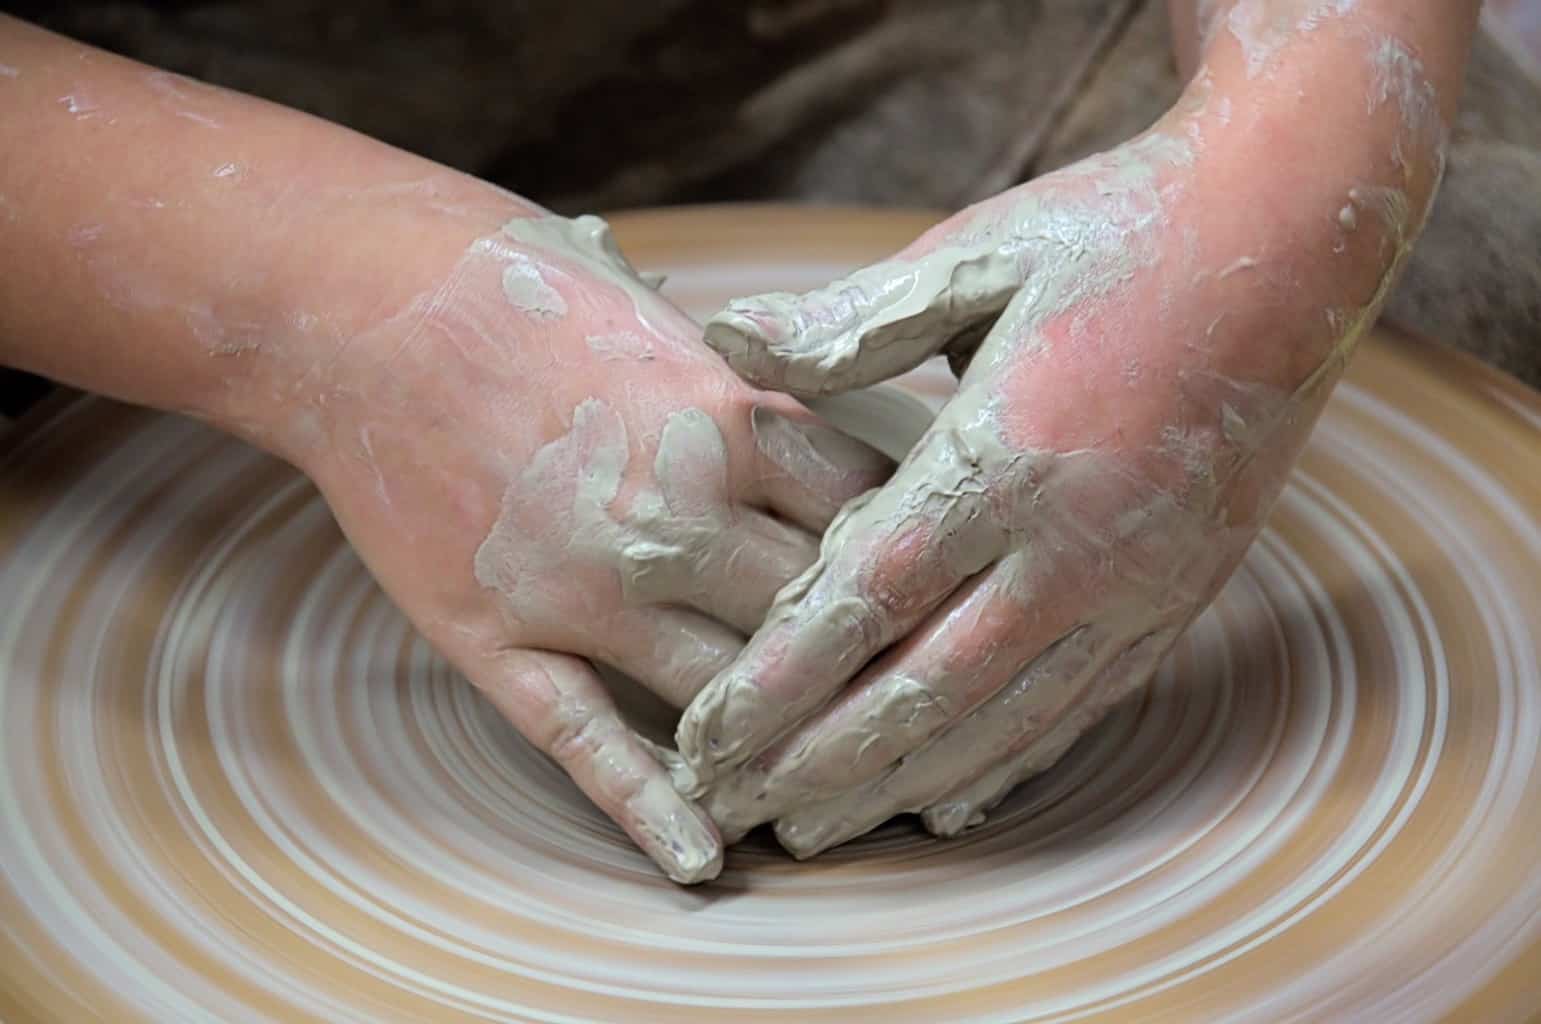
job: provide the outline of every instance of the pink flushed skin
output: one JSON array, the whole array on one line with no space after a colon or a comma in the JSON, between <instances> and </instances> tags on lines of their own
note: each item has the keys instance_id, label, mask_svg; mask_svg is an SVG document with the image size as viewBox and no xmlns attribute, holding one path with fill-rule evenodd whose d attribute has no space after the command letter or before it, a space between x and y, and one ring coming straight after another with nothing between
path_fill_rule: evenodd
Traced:
<instances>
[{"instance_id":1,"label":"pink flushed skin","mask_svg":"<svg viewBox=\"0 0 1541 1024\"><path fill-rule=\"evenodd\" d=\"M776 294L736 302L708 323L707 338L747 380L807 395L863 386L945 353L963 372L958 392L886 486L845 509L823 540L819 562L781 594L746 649L687 709L676 738L689 770L677 773L730 839L767 820L794 855L809 856L911 810L946 834L977 820L1013 783L1048 766L1111 705L1143 683L1181 631L1214 597L1259 530L1355 342L1372 321L1418 229L1441 169L1443 136L1427 119L1441 108L1415 59L1339 2L1296 11L1294 34L1259 52L1222 33L1179 107L1132 143L962 211L893 258L805 296ZM1333 48L1324 59L1353 59L1367 143L1310 182L1262 171L1256 139L1301 131L1296 120L1236 85L1262 65L1281 94L1295 92L1286 57L1306 35ZM1268 213L1265 222L1236 217L1238 203Z\"/></svg>"}]
</instances>

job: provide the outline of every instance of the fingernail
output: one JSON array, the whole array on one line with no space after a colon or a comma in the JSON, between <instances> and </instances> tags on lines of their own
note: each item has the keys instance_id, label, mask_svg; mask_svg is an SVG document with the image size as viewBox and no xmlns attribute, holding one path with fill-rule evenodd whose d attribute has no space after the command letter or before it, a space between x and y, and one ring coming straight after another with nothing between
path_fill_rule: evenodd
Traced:
<instances>
[{"instance_id":1,"label":"fingernail","mask_svg":"<svg viewBox=\"0 0 1541 1024\"><path fill-rule=\"evenodd\" d=\"M800 821L795 816L777 820L774 829L776 837L785 850L798 860L809 859L853 837L842 832L848 826L843 822L815 821Z\"/></svg>"},{"instance_id":2,"label":"fingernail","mask_svg":"<svg viewBox=\"0 0 1541 1024\"><path fill-rule=\"evenodd\" d=\"M722 844L713 827L700 812L678 794L669 783L656 779L650 781L632 801L641 836L638 841L670 879L681 884L694 884L716 878L721 872L723 853Z\"/></svg>"},{"instance_id":3,"label":"fingernail","mask_svg":"<svg viewBox=\"0 0 1541 1024\"><path fill-rule=\"evenodd\" d=\"M945 838L953 838L972 828L984 823L986 818L985 814L972 805L964 803L954 803L939 807L929 808L922 813L922 822L927 831L934 836Z\"/></svg>"}]
</instances>

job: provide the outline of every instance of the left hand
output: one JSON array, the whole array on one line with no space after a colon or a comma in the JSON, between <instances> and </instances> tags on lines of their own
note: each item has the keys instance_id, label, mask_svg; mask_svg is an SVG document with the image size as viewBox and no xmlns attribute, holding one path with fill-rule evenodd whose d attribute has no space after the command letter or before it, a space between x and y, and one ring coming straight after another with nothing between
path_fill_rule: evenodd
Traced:
<instances>
[{"instance_id":1,"label":"left hand","mask_svg":"<svg viewBox=\"0 0 1541 1024\"><path fill-rule=\"evenodd\" d=\"M354 329L283 339L282 386L251 426L314 479L371 572L419 630L531 743L544 752L674 880L689 884L717 876L722 844L708 817L673 785L661 751L633 727L597 672L603 664L625 673L666 703L679 708L731 661L778 591L815 559L818 537L843 503L885 478L887 459L825 426L793 400L748 387L699 342L696 325L633 271L600 219L552 217L509 198L509 217L446 216L431 207L406 214L414 246L394 245L395 232L328 238L317 249L351 270L357 289L325 288L332 310L383 307Z\"/></svg>"},{"instance_id":2,"label":"left hand","mask_svg":"<svg viewBox=\"0 0 1541 1024\"><path fill-rule=\"evenodd\" d=\"M1312 183L1262 167L1255 139L1279 125L1261 103L1232 127L1201 82L1161 124L1127 145L979 204L940 224L895 257L807 295L771 294L735 303L709 322L706 339L749 381L802 395L867 386L944 352L962 372L959 390L886 486L847 507L824 538L818 563L783 592L748 648L686 709L677 737L699 795L728 840L769 819L789 851L805 857L864 833L897 813L921 811L933 832L952 834L975 822L1016 783L1052 764L1084 730L1149 677L1181 631L1213 598L1258 532L1357 336L1373 318L1422 214L1403 190L1427 186L1401 162L1421 137ZM1268 219L1236 216L1239 208L1270 211Z\"/></svg>"}]
</instances>

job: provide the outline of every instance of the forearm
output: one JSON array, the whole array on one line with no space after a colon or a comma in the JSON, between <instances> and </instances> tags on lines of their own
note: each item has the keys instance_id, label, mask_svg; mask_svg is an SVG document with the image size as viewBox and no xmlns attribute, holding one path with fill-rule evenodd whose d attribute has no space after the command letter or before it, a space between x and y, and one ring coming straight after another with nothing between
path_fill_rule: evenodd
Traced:
<instances>
[{"instance_id":1,"label":"forearm","mask_svg":"<svg viewBox=\"0 0 1541 1024\"><path fill-rule=\"evenodd\" d=\"M1199 287L1213 292L1214 304L1246 314L1226 321L1240 360L1262 358L1265 377L1279 383L1297 379L1372 319L1425 218L1441 175L1445 140L1453 118L1479 6L1476 0L1242 0L1233 3L1172 3L1174 32L1189 26L1202 41L1202 65L1165 128L1199 138L1194 182L1215 214L1203 213L1205 250L1215 272ZM1274 352L1243 351L1271 338ZM1226 356L1223 337L1215 349Z\"/></svg>"},{"instance_id":2,"label":"forearm","mask_svg":"<svg viewBox=\"0 0 1541 1024\"><path fill-rule=\"evenodd\" d=\"M402 246L442 245L449 266L464 243L519 209L519 201L472 179L306 115L138 65L0 16L0 121L0 278L0 362L138 403L176 409L237 426L294 381L304 360L317 360L363 325L395 311L370 309L367 296L401 294L389 279L390 261L362 251L356 264L335 257L348 237L398 238ZM423 231L425 217L464 221L464 231Z\"/></svg>"}]
</instances>

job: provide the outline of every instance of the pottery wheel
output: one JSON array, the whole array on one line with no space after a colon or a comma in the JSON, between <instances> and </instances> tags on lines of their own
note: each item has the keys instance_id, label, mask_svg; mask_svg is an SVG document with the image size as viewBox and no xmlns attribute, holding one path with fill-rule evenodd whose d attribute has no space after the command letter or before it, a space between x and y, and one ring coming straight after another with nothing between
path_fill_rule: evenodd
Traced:
<instances>
[{"instance_id":1,"label":"pottery wheel","mask_svg":"<svg viewBox=\"0 0 1541 1024\"><path fill-rule=\"evenodd\" d=\"M284 465L191 422L87 398L39 410L0 442L0 1013L6 1021L796 1021L1305 1020L1523 1020L1541 1005L1541 397L1465 359L1417 342L1376 336L1365 342L1266 531L1218 602L1187 634L1151 687L964 838L936 842L907 819L804 865L755 840L731 854L721 882L691 891L672 886L422 642L372 584L311 486ZM722 208L616 218L621 243L698 317L743 292L806 288L907 242L927 221L917 216ZM942 379L922 371L907 386L934 395Z\"/></svg>"}]
</instances>

